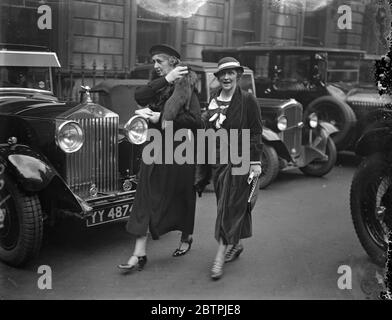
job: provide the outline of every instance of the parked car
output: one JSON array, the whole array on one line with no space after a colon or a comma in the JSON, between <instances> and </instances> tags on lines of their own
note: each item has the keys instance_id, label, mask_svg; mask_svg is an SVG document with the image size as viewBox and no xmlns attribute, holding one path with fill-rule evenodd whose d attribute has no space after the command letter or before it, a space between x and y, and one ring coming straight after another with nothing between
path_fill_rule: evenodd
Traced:
<instances>
[{"instance_id":1,"label":"parked car","mask_svg":"<svg viewBox=\"0 0 392 320\"><path fill-rule=\"evenodd\" d=\"M379 112L377 121L373 124L372 128L367 130L359 140L356 147L356 155L363 157L361 164L357 168L352 180L350 194L350 202L351 214L356 233L363 247L367 253L375 263L381 266L385 266L387 254L388 242L392 250L392 239L388 239L388 235L392 229L392 110L386 109Z\"/></svg>"},{"instance_id":2,"label":"parked car","mask_svg":"<svg viewBox=\"0 0 392 320\"><path fill-rule=\"evenodd\" d=\"M214 48L202 50L203 61L217 62L222 55L232 55L238 58L240 62L253 70L255 74L256 92L257 97L286 99L293 98L301 103L304 108L304 120L312 113L316 113L319 119L331 123L340 130L332 136L338 150L352 150L356 142L366 128L373 120L372 112L381 108L392 100L389 96L379 97L375 83L365 87L361 81L365 78L372 80L374 74L365 73L363 64L361 70L361 62L369 61L369 57L365 58L365 52L357 50L348 50L313 47L266 47L255 43L235 49L231 48Z\"/></svg>"},{"instance_id":3,"label":"parked car","mask_svg":"<svg viewBox=\"0 0 392 320\"><path fill-rule=\"evenodd\" d=\"M292 168L298 168L306 174L319 177L328 173L333 167L336 161L336 149L333 141L329 136L338 130L332 125L326 122L319 121L316 114L311 114L303 121L303 114L302 105L293 99L275 99L257 98L264 121L263 136L264 146L262 155L263 171L261 178L261 188L267 187L277 176L280 170ZM217 63L195 62L185 62L197 75L199 80L198 84L199 98L202 108L206 108L212 92L218 89L220 85L214 74L217 70ZM134 86L125 83L133 80L119 80L115 81L106 81L92 89L100 92L100 101L106 108L112 108L112 99L118 99L120 89L131 91ZM253 93L256 91L253 71L246 67L239 83L243 90ZM152 68L152 64L136 67L131 74L138 79L144 78L146 82ZM121 108L128 110L137 108L137 106L130 106L135 100L124 99L125 103Z\"/></svg>"},{"instance_id":4,"label":"parked car","mask_svg":"<svg viewBox=\"0 0 392 320\"><path fill-rule=\"evenodd\" d=\"M133 117L123 125L119 125L119 116L110 110L92 102L88 88L83 103L73 102L59 102L53 94L52 68L60 67L56 54L52 52L24 51L1 49L0 55L0 161L2 184L0 190L0 217L3 221L0 230L0 260L12 266L22 266L39 253L43 235L46 225L52 225L62 217L71 216L84 220L87 227L89 227L124 219L129 215L136 187L136 168L133 162L132 145L141 143L146 139L147 129L147 122L139 117Z\"/></svg>"}]
</instances>

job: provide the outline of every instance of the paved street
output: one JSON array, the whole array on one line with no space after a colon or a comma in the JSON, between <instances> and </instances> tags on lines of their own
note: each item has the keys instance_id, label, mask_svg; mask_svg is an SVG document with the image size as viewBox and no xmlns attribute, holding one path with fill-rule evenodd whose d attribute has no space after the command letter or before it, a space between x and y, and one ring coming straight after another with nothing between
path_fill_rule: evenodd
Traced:
<instances>
[{"instance_id":1,"label":"paved street","mask_svg":"<svg viewBox=\"0 0 392 320\"><path fill-rule=\"evenodd\" d=\"M253 213L253 238L244 241L245 249L239 260L225 266L225 276L217 282L210 281L209 272L216 248L216 243L213 237L216 210L214 194L210 190L198 201L193 248L187 256L176 258L170 256L177 244L179 237L177 231L163 236L160 241L150 241L148 255L149 260L144 271L131 274L125 276L118 272L116 265L125 261L130 253L130 239L122 224L110 225L82 232L64 228L47 239L39 258L22 271L0 264L0 299L7 299L190 299L374 299L381 289L376 280L376 272L382 274L382 270L371 263L355 235L349 212L349 187L355 168L355 159L350 155L339 156L339 162L334 171L324 178L309 178L296 170L281 174L276 182L268 190L260 191L258 203ZM48 265L52 268L53 290L38 290L37 283L39 276L37 270L40 265ZM340 290L336 284L340 275L336 272L341 264L352 267L352 290Z\"/></svg>"}]
</instances>

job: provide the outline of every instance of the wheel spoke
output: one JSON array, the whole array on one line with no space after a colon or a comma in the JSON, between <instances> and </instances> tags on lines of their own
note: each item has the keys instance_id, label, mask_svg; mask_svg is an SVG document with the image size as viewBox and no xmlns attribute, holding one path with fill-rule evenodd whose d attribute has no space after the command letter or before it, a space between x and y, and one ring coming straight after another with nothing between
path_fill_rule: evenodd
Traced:
<instances>
[{"instance_id":1,"label":"wheel spoke","mask_svg":"<svg viewBox=\"0 0 392 320\"><path fill-rule=\"evenodd\" d=\"M387 192L391 192L392 184L392 180L388 173L384 171L383 176L378 178L372 183L369 184L367 188L367 197L363 200L364 212L363 211L364 220L366 223L366 227L370 235L379 246L386 249L388 238L387 240L388 229L384 221L385 217L385 213L388 213L387 207L392 205L391 203L384 203L383 199Z\"/></svg>"},{"instance_id":2,"label":"wheel spoke","mask_svg":"<svg viewBox=\"0 0 392 320\"><path fill-rule=\"evenodd\" d=\"M8 196L4 198L4 199L0 201L0 207L9 199L12 197L9 195Z\"/></svg>"}]
</instances>

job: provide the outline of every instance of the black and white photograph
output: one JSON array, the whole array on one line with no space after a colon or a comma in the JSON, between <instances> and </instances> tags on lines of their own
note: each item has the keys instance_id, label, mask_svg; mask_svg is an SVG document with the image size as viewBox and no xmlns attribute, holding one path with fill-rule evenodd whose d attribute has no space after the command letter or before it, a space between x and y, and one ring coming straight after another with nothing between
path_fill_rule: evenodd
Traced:
<instances>
[{"instance_id":1,"label":"black and white photograph","mask_svg":"<svg viewBox=\"0 0 392 320\"><path fill-rule=\"evenodd\" d=\"M386 0L0 0L0 300L160 300L147 309L148 319L212 316L234 318L244 312L242 300L392 300L392 82L391 3ZM194 301L193 306L180 306L181 301Z\"/></svg>"}]
</instances>

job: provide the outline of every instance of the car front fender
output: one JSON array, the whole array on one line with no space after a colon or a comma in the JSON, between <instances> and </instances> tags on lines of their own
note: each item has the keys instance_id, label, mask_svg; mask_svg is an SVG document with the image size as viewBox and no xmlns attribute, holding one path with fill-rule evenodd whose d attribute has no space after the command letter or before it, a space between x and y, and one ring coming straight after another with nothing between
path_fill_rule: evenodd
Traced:
<instances>
[{"instance_id":1,"label":"car front fender","mask_svg":"<svg viewBox=\"0 0 392 320\"><path fill-rule=\"evenodd\" d=\"M86 212L87 210L83 200L76 196L69 188L66 183L57 171L42 154L25 145L16 145L0 144L0 165L4 165L5 173L9 175L15 179L25 191L36 193L44 192L51 195L51 197L60 199L66 202L68 208L75 212Z\"/></svg>"},{"instance_id":2,"label":"car front fender","mask_svg":"<svg viewBox=\"0 0 392 320\"><path fill-rule=\"evenodd\" d=\"M365 133L361 136L356 145L355 149L355 153L360 156L367 156L374 153L379 152L385 153L392 145L392 132L391 128L387 127L380 128L376 128Z\"/></svg>"},{"instance_id":3,"label":"car front fender","mask_svg":"<svg viewBox=\"0 0 392 320\"><path fill-rule=\"evenodd\" d=\"M0 145L0 156L3 160L2 161L6 168L7 172L11 173L25 190L31 192L38 192L47 187L52 180L54 176L59 175L56 171L48 162L44 156L25 145Z\"/></svg>"},{"instance_id":4,"label":"car front fender","mask_svg":"<svg viewBox=\"0 0 392 320\"><path fill-rule=\"evenodd\" d=\"M263 129L262 136L263 140L268 141L279 141L281 140L277 133L276 133L270 129L265 127L263 127Z\"/></svg>"},{"instance_id":5,"label":"car front fender","mask_svg":"<svg viewBox=\"0 0 392 320\"><path fill-rule=\"evenodd\" d=\"M323 131L325 132L326 136L329 136L339 131L339 129L335 126L332 124L328 122L322 121L321 120L319 124Z\"/></svg>"},{"instance_id":6,"label":"car front fender","mask_svg":"<svg viewBox=\"0 0 392 320\"><path fill-rule=\"evenodd\" d=\"M286 146L277 133L276 133L270 129L265 127L263 127L263 131L262 135L263 143L264 143L273 147L277 153L279 157L280 157L290 162L291 161L293 160Z\"/></svg>"}]
</instances>

